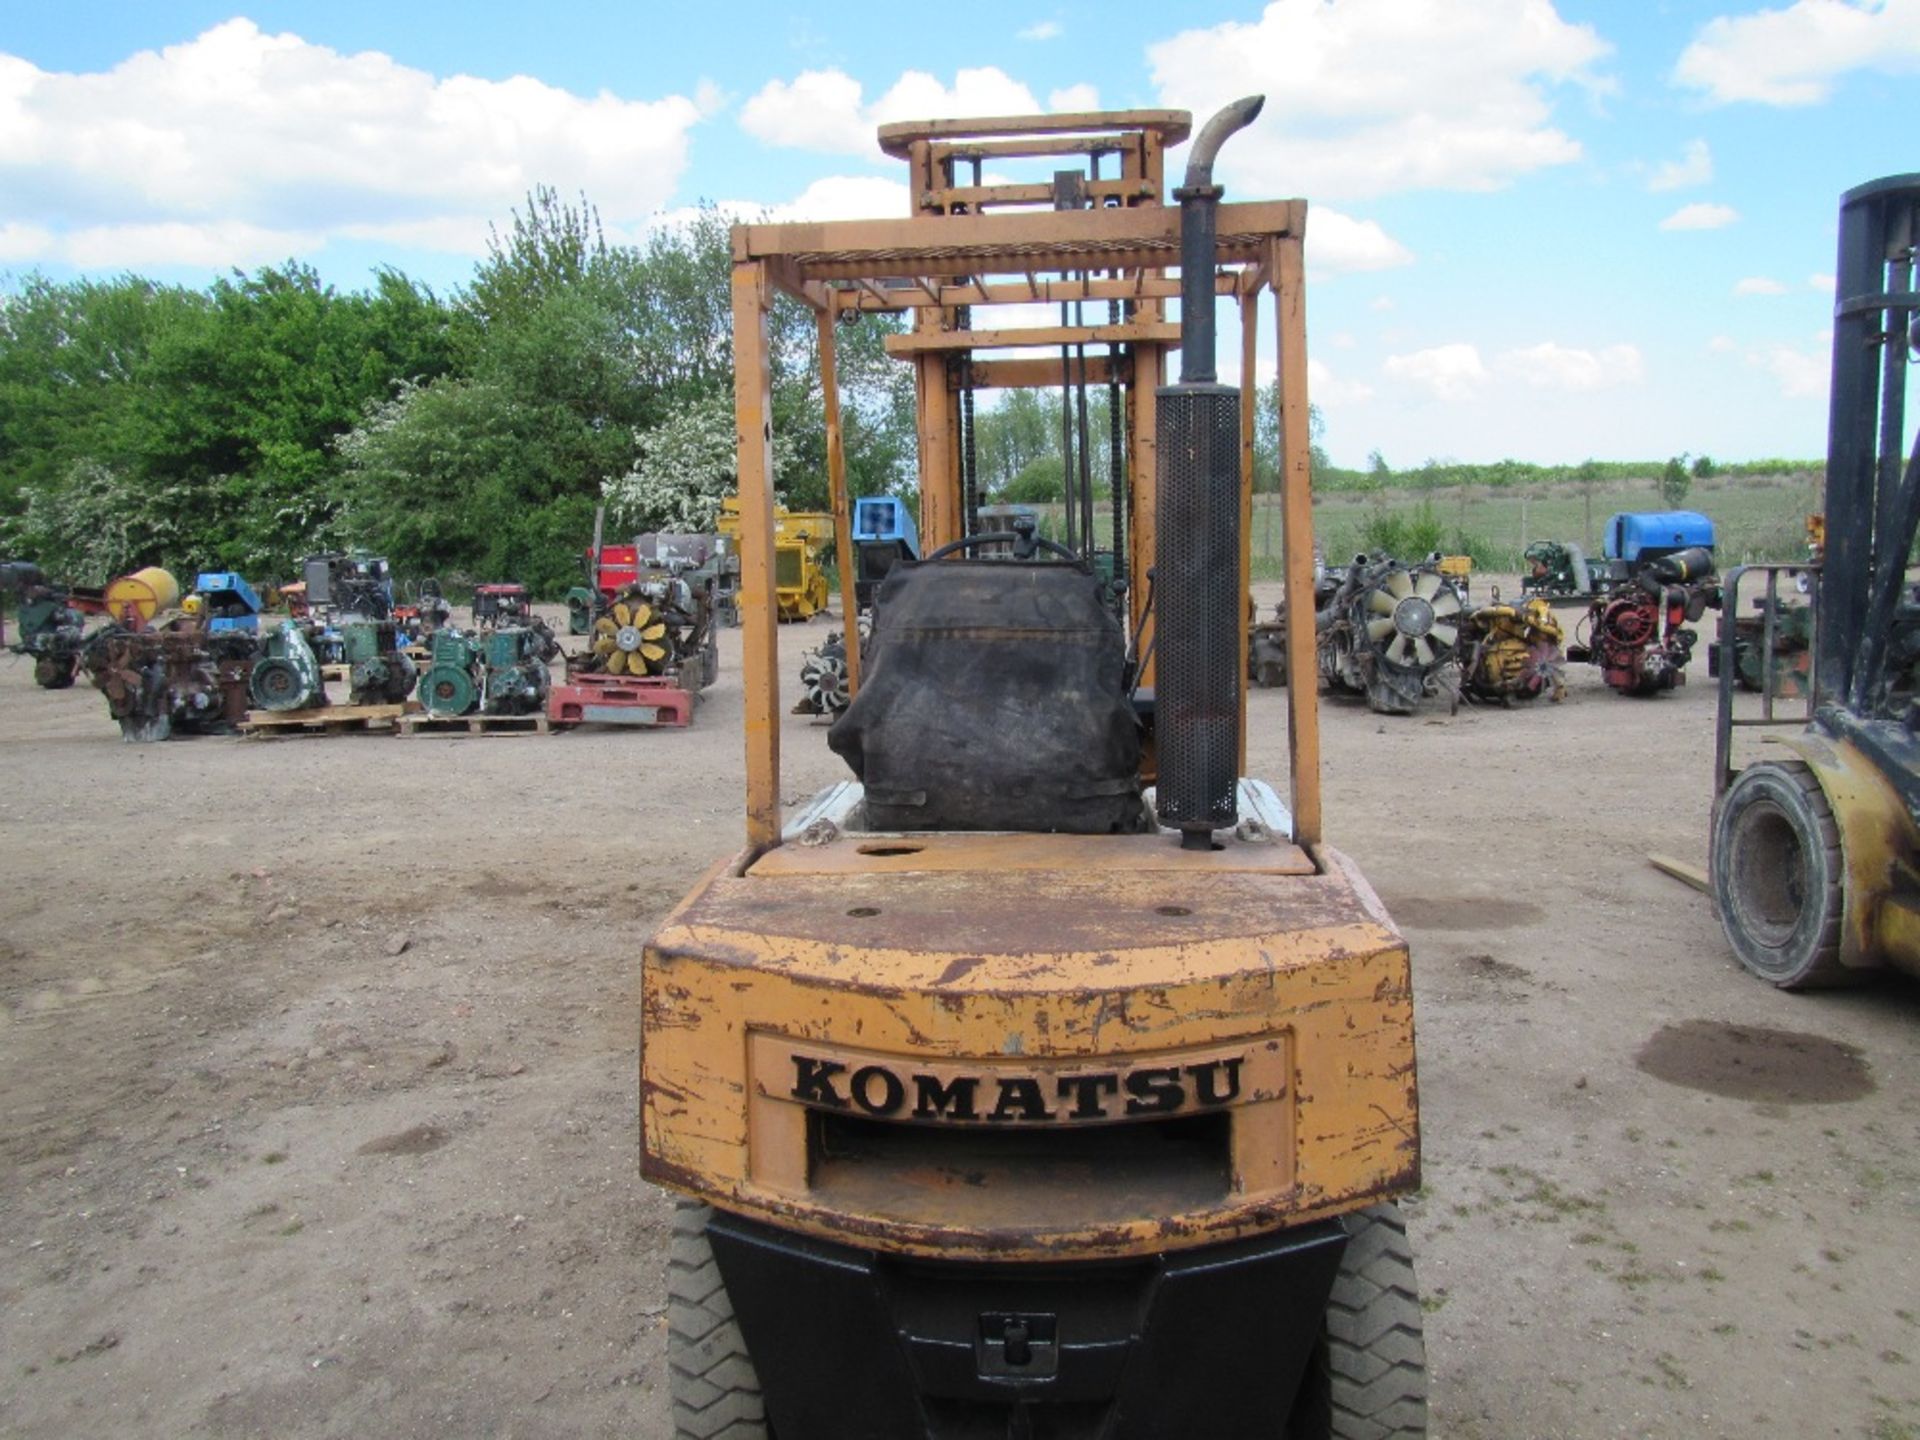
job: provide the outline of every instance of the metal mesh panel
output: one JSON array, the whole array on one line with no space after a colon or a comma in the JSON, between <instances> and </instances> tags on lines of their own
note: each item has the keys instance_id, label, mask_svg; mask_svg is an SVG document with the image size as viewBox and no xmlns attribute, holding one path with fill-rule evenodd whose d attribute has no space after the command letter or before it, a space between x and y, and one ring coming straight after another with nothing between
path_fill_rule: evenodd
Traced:
<instances>
[{"instance_id":1,"label":"metal mesh panel","mask_svg":"<svg viewBox=\"0 0 1920 1440\"><path fill-rule=\"evenodd\" d=\"M775 560L775 576L777 585L784 588L799 588L803 582L802 554L800 547L776 547Z\"/></svg>"},{"instance_id":2,"label":"metal mesh panel","mask_svg":"<svg viewBox=\"0 0 1920 1440\"><path fill-rule=\"evenodd\" d=\"M1227 386L1163 387L1158 393L1157 439L1159 466L1155 596L1157 673L1155 734L1158 753L1157 808L1162 824L1185 829L1229 827L1235 823L1240 729L1239 611L1245 600L1239 569L1240 448L1238 391Z\"/></svg>"}]
</instances>

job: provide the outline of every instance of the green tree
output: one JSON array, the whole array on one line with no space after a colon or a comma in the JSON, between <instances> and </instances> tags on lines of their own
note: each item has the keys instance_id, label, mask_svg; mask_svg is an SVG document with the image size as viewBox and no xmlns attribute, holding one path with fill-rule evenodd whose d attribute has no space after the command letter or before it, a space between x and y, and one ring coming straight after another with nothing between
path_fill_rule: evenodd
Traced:
<instances>
[{"instance_id":1,"label":"green tree","mask_svg":"<svg viewBox=\"0 0 1920 1440\"><path fill-rule=\"evenodd\" d=\"M1663 502L1670 507L1676 507L1685 502L1691 487L1692 479L1687 466L1687 457L1684 453L1668 460L1661 471L1658 483L1659 493Z\"/></svg>"}]
</instances>

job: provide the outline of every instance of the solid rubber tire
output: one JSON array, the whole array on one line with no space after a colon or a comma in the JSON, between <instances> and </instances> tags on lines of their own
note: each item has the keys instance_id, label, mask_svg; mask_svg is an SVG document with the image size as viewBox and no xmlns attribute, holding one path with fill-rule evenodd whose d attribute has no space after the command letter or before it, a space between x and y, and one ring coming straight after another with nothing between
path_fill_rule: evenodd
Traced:
<instances>
[{"instance_id":1,"label":"solid rubber tire","mask_svg":"<svg viewBox=\"0 0 1920 1440\"><path fill-rule=\"evenodd\" d=\"M1714 810L1711 853L1712 896L1730 947L1744 968L1782 989L1795 990L1853 984L1863 976L1840 962L1840 940L1844 901L1844 865L1837 827L1817 776L1803 761L1757 763L1740 772ZM1798 910L1791 920L1765 913L1784 901ZM1779 854L1779 844L1790 837L1795 853Z\"/></svg>"},{"instance_id":2,"label":"solid rubber tire","mask_svg":"<svg viewBox=\"0 0 1920 1440\"><path fill-rule=\"evenodd\" d=\"M1427 1376L1422 1311L1409 1240L1398 1208L1389 1201L1343 1217L1350 1237L1329 1299L1324 1331L1311 1359L1284 1440L1424 1440L1428 1433Z\"/></svg>"},{"instance_id":3,"label":"solid rubber tire","mask_svg":"<svg viewBox=\"0 0 1920 1440\"><path fill-rule=\"evenodd\" d=\"M761 1389L705 1230L711 1209L695 1202L680 1200L675 1205L668 1269L668 1363L675 1440L771 1440Z\"/></svg>"}]
</instances>

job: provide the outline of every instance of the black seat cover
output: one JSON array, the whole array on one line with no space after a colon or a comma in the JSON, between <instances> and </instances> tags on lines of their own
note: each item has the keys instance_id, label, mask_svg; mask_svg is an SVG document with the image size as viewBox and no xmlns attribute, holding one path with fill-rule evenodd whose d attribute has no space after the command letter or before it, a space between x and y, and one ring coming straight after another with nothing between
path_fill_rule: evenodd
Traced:
<instances>
[{"instance_id":1,"label":"black seat cover","mask_svg":"<svg viewBox=\"0 0 1920 1440\"><path fill-rule=\"evenodd\" d=\"M833 724L827 740L865 785L868 826L875 830L994 830L1087 833L1131 832L1146 824L1138 778L1140 730L1125 691L1125 649L1119 624L1102 603L1099 582L1083 568L1067 563L955 559L897 563L880 588L863 682L850 708Z\"/></svg>"}]
</instances>

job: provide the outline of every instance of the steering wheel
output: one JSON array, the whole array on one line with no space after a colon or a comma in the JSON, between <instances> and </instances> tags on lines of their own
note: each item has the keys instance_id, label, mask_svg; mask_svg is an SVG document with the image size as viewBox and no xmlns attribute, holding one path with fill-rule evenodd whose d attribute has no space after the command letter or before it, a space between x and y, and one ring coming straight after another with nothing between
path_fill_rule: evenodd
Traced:
<instances>
[{"instance_id":1,"label":"steering wheel","mask_svg":"<svg viewBox=\"0 0 1920 1440\"><path fill-rule=\"evenodd\" d=\"M1013 559L1030 560L1038 549L1045 549L1067 562L1091 573L1091 567L1084 558L1061 544L1037 535L1030 526L1019 529L977 533L949 543L922 557L922 563L931 562L953 553L992 543L1010 544L1013 548Z\"/></svg>"}]
</instances>

